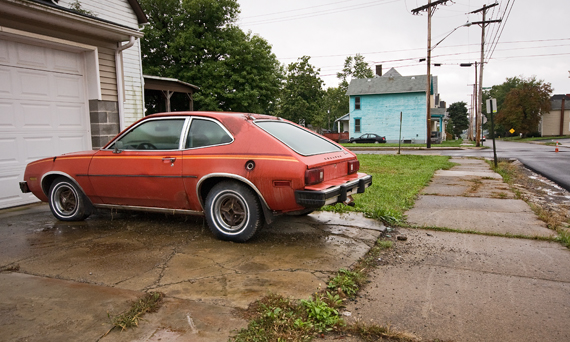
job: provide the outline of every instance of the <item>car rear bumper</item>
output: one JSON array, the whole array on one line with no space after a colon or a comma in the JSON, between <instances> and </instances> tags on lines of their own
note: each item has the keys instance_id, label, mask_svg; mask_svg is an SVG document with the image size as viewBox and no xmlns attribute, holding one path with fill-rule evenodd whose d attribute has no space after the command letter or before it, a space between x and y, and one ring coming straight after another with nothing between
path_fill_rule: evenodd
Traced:
<instances>
[{"instance_id":1,"label":"car rear bumper","mask_svg":"<svg viewBox=\"0 0 570 342\"><path fill-rule=\"evenodd\" d=\"M347 182L346 183L323 190L295 190L295 199L297 204L307 208L319 208L323 206L337 203L341 203L347 200L348 196L359 193L363 193L365 189L372 185L372 176L368 175Z\"/></svg>"}]
</instances>

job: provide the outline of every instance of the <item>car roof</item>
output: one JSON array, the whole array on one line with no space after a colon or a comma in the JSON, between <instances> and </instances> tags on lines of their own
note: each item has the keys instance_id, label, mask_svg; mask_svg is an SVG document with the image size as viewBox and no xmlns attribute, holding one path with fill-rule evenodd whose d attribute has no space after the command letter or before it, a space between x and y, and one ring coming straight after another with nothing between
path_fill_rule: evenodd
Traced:
<instances>
[{"instance_id":1,"label":"car roof","mask_svg":"<svg viewBox=\"0 0 570 342\"><path fill-rule=\"evenodd\" d=\"M240 116L246 118L250 118L254 120L267 119L272 119L276 120L280 119L274 116L262 114L249 113L237 112L226 112L204 111L181 111L179 112L168 112L160 113L149 115L144 118L169 117L192 116L196 116L213 118L221 120L225 118L235 118L236 116Z\"/></svg>"}]
</instances>

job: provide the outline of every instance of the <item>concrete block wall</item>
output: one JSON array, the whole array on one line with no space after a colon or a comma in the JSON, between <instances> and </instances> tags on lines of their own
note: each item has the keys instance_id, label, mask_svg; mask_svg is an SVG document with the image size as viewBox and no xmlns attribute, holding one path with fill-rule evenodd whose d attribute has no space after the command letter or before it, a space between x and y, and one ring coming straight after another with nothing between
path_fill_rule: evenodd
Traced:
<instances>
[{"instance_id":1,"label":"concrete block wall","mask_svg":"<svg viewBox=\"0 0 570 342\"><path fill-rule=\"evenodd\" d=\"M99 149L104 146L114 137L119 133L120 128L118 108L118 103L111 101L90 100L89 103L90 115L91 131L92 147L94 150Z\"/></svg>"},{"instance_id":2,"label":"concrete block wall","mask_svg":"<svg viewBox=\"0 0 570 342\"><path fill-rule=\"evenodd\" d=\"M403 112L402 127L402 140L412 140L417 143L426 143L426 104L425 93L417 93L384 94L372 95L360 95L361 101L361 109L355 110L355 96L350 96L350 137L357 137L365 133L373 133L386 137L387 142L398 142L400 126L400 112ZM361 133L355 132L355 119L361 119Z\"/></svg>"}]
</instances>

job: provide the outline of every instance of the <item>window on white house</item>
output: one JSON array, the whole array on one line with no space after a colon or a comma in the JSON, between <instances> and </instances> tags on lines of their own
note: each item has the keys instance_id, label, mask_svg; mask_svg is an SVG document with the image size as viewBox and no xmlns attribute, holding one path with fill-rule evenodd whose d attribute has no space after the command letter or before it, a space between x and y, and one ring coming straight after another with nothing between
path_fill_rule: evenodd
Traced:
<instances>
[{"instance_id":1,"label":"window on white house","mask_svg":"<svg viewBox=\"0 0 570 342\"><path fill-rule=\"evenodd\" d=\"M360 97L355 97L355 110L357 110L361 109L361 106Z\"/></svg>"}]
</instances>

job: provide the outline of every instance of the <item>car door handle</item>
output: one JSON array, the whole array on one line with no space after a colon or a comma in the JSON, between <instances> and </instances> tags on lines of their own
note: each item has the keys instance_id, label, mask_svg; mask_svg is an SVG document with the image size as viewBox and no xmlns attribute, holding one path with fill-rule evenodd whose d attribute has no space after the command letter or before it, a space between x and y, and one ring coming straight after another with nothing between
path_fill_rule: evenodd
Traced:
<instances>
[{"instance_id":1,"label":"car door handle","mask_svg":"<svg viewBox=\"0 0 570 342\"><path fill-rule=\"evenodd\" d=\"M163 163L170 163L172 167L173 166L176 159L175 157L163 157L162 159Z\"/></svg>"}]
</instances>

